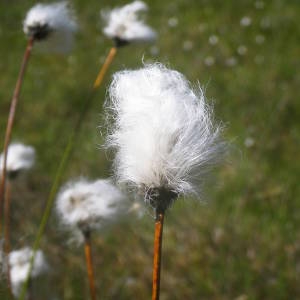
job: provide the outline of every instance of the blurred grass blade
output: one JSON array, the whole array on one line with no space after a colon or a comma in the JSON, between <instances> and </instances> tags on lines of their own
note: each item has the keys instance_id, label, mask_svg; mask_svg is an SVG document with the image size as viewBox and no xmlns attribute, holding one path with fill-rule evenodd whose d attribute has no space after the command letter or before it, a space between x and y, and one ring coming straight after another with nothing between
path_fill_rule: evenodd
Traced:
<instances>
[{"instance_id":1,"label":"blurred grass blade","mask_svg":"<svg viewBox=\"0 0 300 300\"><path fill-rule=\"evenodd\" d=\"M100 87L105 75L117 52L117 48L112 47L108 54L108 55L97 76L92 89L89 94L86 101L73 130L69 138L68 143L64 150L63 155L58 168L46 203L46 207L44 212L42 218L36 238L33 247L33 254L32 258L30 262L30 267L27 279L24 283L21 294L19 298L20 300L24 300L25 298L28 287L30 277L33 267L34 260L37 249L38 250L42 236L45 230L48 220L50 216L54 201L60 185L63 174L65 170L70 157L77 137L80 131L82 123L86 114L91 106L95 91Z\"/></svg>"}]
</instances>

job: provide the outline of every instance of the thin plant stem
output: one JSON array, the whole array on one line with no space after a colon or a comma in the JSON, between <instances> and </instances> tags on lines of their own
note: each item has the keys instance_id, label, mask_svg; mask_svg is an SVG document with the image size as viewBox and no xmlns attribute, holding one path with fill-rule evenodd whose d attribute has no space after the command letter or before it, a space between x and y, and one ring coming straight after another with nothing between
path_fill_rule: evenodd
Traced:
<instances>
[{"instance_id":1,"label":"thin plant stem","mask_svg":"<svg viewBox=\"0 0 300 300\"><path fill-rule=\"evenodd\" d=\"M88 231L84 233L84 237L85 241L84 247L86 262L88 279L89 283L90 293L91 300L96 300L96 294L95 283L93 267L92 259L91 246L91 241L90 232Z\"/></svg>"},{"instance_id":2,"label":"thin plant stem","mask_svg":"<svg viewBox=\"0 0 300 300\"><path fill-rule=\"evenodd\" d=\"M76 139L80 131L82 123L86 114L92 103L94 93L100 86L107 71L109 66L112 62L117 52L116 47L112 47L108 54L108 55L97 76L92 89L89 94L82 110L70 136L67 144L65 148L52 184L48 198L46 203L46 207L42 216L38 231L33 247L33 254L32 258L30 262L30 267L27 279L24 283L21 294L20 295L19 300L24 300L28 286L28 282L33 266L35 255L39 247L41 239L46 227L48 220L50 216L54 201L59 188L62 177L65 170L68 162L70 158Z\"/></svg>"},{"instance_id":3,"label":"thin plant stem","mask_svg":"<svg viewBox=\"0 0 300 300\"><path fill-rule=\"evenodd\" d=\"M5 232L4 247L5 254L7 261L7 279L9 291L12 297L11 280L10 273L9 254L11 249L10 242L10 214L11 190L11 184L9 180L8 180L6 184L5 194L4 211Z\"/></svg>"},{"instance_id":4,"label":"thin plant stem","mask_svg":"<svg viewBox=\"0 0 300 300\"><path fill-rule=\"evenodd\" d=\"M7 163L8 147L10 143L13 126L14 123L16 110L23 81L26 69L31 53L34 41L34 38L29 38L21 66L16 85L14 91L10 106L10 109L7 124L5 135L3 154L3 167L1 176L0 189L0 237L2 233L2 219L3 201L5 194L6 183L7 167L6 165Z\"/></svg>"},{"instance_id":5,"label":"thin plant stem","mask_svg":"<svg viewBox=\"0 0 300 300\"><path fill-rule=\"evenodd\" d=\"M27 300L32 300L34 299L33 294L33 284L31 279L30 278L29 284L27 296Z\"/></svg>"},{"instance_id":6,"label":"thin plant stem","mask_svg":"<svg viewBox=\"0 0 300 300\"><path fill-rule=\"evenodd\" d=\"M161 263L162 241L163 232L164 212L160 211L156 211L155 229L154 240L154 248L153 269L153 274L152 295L152 300L159 300L160 292L160 281Z\"/></svg>"},{"instance_id":7,"label":"thin plant stem","mask_svg":"<svg viewBox=\"0 0 300 300\"><path fill-rule=\"evenodd\" d=\"M101 69L94 83L93 88L96 89L100 86L106 73L114 58L117 52L117 47L112 47L109 52Z\"/></svg>"}]
</instances>

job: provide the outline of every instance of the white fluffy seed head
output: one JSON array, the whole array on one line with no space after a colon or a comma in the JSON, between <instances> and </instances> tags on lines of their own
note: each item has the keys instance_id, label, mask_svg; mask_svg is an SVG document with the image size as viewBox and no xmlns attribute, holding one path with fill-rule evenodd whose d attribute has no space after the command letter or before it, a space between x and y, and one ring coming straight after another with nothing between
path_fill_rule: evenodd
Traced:
<instances>
[{"instance_id":1,"label":"white fluffy seed head","mask_svg":"<svg viewBox=\"0 0 300 300\"><path fill-rule=\"evenodd\" d=\"M117 44L117 46L133 42L150 42L156 39L156 33L147 25L144 22L138 15L142 12L147 11L148 7L144 2L140 1L135 1L122 7L116 8L110 11L106 10L101 10L101 15L105 22L106 22L106 26L103 31L106 36L115 40Z\"/></svg>"},{"instance_id":2,"label":"white fluffy seed head","mask_svg":"<svg viewBox=\"0 0 300 300\"><path fill-rule=\"evenodd\" d=\"M43 47L47 50L60 53L68 52L72 48L73 40L73 34L77 29L77 25L74 17L73 10L69 6L68 2L64 1L48 4L37 4L29 10L23 23L23 28L24 32L27 36L32 37L37 41L43 41Z\"/></svg>"},{"instance_id":3,"label":"white fluffy seed head","mask_svg":"<svg viewBox=\"0 0 300 300\"><path fill-rule=\"evenodd\" d=\"M208 173L213 165L220 161L224 148L224 143L220 140L221 126L213 123L212 109L205 101L204 93L200 88L198 92L192 90L189 83L183 75L178 72L167 68L160 64L154 64L135 71L122 71L115 74L109 90L109 98L106 102L106 108L108 115L108 120L112 122L106 144L108 148L113 148L116 152L114 164L117 181L141 188L146 192L146 199L151 198L153 190L164 193L166 197L175 197L179 194L195 194L199 196Z\"/></svg>"},{"instance_id":4,"label":"white fluffy seed head","mask_svg":"<svg viewBox=\"0 0 300 300\"><path fill-rule=\"evenodd\" d=\"M124 203L124 196L120 191L120 190L113 185L110 180L87 181L86 179L78 179L80 180L68 182L61 190L57 198L56 206L56 210L61 220L62 224L75 231L79 229L82 231L98 228L114 220L122 211Z\"/></svg>"},{"instance_id":5,"label":"white fluffy seed head","mask_svg":"<svg viewBox=\"0 0 300 300\"><path fill-rule=\"evenodd\" d=\"M35 159L35 150L33 147L29 146L19 143L14 143L10 145L9 144L8 150L6 167L9 178L13 178L21 172L29 169L34 165ZM3 170L4 158L3 152L0 156L0 170Z\"/></svg>"},{"instance_id":6,"label":"white fluffy seed head","mask_svg":"<svg viewBox=\"0 0 300 300\"><path fill-rule=\"evenodd\" d=\"M18 297L21 291L22 285L27 278L30 267L30 261L33 254L33 250L28 247L26 247L19 250L12 251L9 255L10 277L12 288L13 293L15 297ZM43 273L47 272L49 268L43 253L41 250L37 250L35 257L33 267L31 274L31 278L35 278Z\"/></svg>"}]
</instances>

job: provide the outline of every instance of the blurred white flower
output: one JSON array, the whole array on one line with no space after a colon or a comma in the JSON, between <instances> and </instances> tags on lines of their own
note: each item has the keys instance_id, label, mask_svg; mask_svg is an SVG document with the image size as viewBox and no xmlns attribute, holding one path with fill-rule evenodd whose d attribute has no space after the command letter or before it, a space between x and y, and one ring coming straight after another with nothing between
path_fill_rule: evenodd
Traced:
<instances>
[{"instance_id":1,"label":"blurred white flower","mask_svg":"<svg viewBox=\"0 0 300 300\"><path fill-rule=\"evenodd\" d=\"M178 19L175 17L171 17L173 18L169 18L168 23L169 27L177 27L178 23Z\"/></svg>"},{"instance_id":2,"label":"blurred white flower","mask_svg":"<svg viewBox=\"0 0 300 300\"><path fill-rule=\"evenodd\" d=\"M247 27L251 25L252 21L253 20L249 17L247 16L244 16L240 21L240 25L244 27Z\"/></svg>"},{"instance_id":3,"label":"blurred white flower","mask_svg":"<svg viewBox=\"0 0 300 300\"><path fill-rule=\"evenodd\" d=\"M32 37L37 41L43 41L43 47L48 50L55 52L62 53L68 52L72 48L73 42L73 34L77 29L77 25L74 18L73 10L69 6L67 1L48 4L37 4L30 9L27 14L23 24L23 28L24 32L27 36Z\"/></svg>"},{"instance_id":4,"label":"blurred white flower","mask_svg":"<svg viewBox=\"0 0 300 300\"><path fill-rule=\"evenodd\" d=\"M215 63L215 58L212 56L207 56L204 60L204 64L209 67L214 65Z\"/></svg>"},{"instance_id":5,"label":"blurred white flower","mask_svg":"<svg viewBox=\"0 0 300 300\"><path fill-rule=\"evenodd\" d=\"M222 128L213 124L212 110L205 101L204 95L201 89L197 92L192 90L189 83L183 75L176 71L168 69L161 64L154 64L135 71L123 71L115 74L109 90L110 100L106 102L107 112L113 121L111 131L107 138L107 147L111 147L116 150L116 156L114 164L117 181L139 188L144 192L145 200L149 200L153 206L162 205L166 208L170 203L170 198L175 199L178 194L188 194L192 193L198 195L202 190L202 186L211 167L221 159L224 148L224 143L219 141ZM152 203L153 199L157 197L157 193L169 203Z\"/></svg>"},{"instance_id":6,"label":"blurred white flower","mask_svg":"<svg viewBox=\"0 0 300 300\"><path fill-rule=\"evenodd\" d=\"M252 137L247 137L244 142L244 145L248 148L252 147L253 145L254 147L255 141Z\"/></svg>"},{"instance_id":7,"label":"blurred white flower","mask_svg":"<svg viewBox=\"0 0 300 300\"><path fill-rule=\"evenodd\" d=\"M33 255L33 250L27 247L21 249L10 252L9 257L10 275L10 279L12 287L12 291L15 297L18 297L21 291L22 285L25 281L27 279L28 273L30 269L30 261ZM45 259L43 252L39 249L36 253L31 274L31 278L35 278L44 273L48 271L49 267Z\"/></svg>"},{"instance_id":8,"label":"blurred white flower","mask_svg":"<svg viewBox=\"0 0 300 300\"><path fill-rule=\"evenodd\" d=\"M85 179L78 179L80 180L68 182L61 190L58 195L56 205L56 210L63 225L70 228L72 230L78 231L78 229L83 232L98 228L115 219L123 211L125 198L121 191L117 188L108 180L98 180L90 182Z\"/></svg>"},{"instance_id":9,"label":"blurred white flower","mask_svg":"<svg viewBox=\"0 0 300 300\"><path fill-rule=\"evenodd\" d=\"M248 50L246 46L245 45L242 45L238 46L237 50L238 54L243 56L244 55L246 54Z\"/></svg>"},{"instance_id":10,"label":"blurred white flower","mask_svg":"<svg viewBox=\"0 0 300 300\"><path fill-rule=\"evenodd\" d=\"M209 44L214 45L216 45L217 44L219 40L218 36L214 35L211 35L209 38Z\"/></svg>"},{"instance_id":11,"label":"blurred white flower","mask_svg":"<svg viewBox=\"0 0 300 300\"><path fill-rule=\"evenodd\" d=\"M237 59L234 57L230 57L226 59L225 64L229 67L233 67L237 65Z\"/></svg>"},{"instance_id":12,"label":"blurred white flower","mask_svg":"<svg viewBox=\"0 0 300 300\"><path fill-rule=\"evenodd\" d=\"M156 39L156 32L152 30L149 26L145 24L143 20L139 18L139 14L144 11L147 11L148 7L144 2L140 1L135 1L122 7L119 7L112 10L102 10L101 13L102 18L106 21L106 26L103 30L104 34L108 37L114 39L116 46L120 46L125 45L132 42L150 42Z\"/></svg>"},{"instance_id":13,"label":"blurred white flower","mask_svg":"<svg viewBox=\"0 0 300 300\"><path fill-rule=\"evenodd\" d=\"M9 144L7 155L6 169L9 178L12 179L22 171L30 169L34 164L35 160L35 150L33 147L24 145L20 143L14 143L10 145ZM3 152L0 156L0 170L3 170L4 158Z\"/></svg>"}]
</instances>

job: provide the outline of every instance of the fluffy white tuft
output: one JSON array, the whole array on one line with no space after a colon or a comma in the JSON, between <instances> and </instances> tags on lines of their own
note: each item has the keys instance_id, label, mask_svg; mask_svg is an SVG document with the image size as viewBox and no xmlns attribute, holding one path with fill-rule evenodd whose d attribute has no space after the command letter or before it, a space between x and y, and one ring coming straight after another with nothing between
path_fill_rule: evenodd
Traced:
<instances>
[{"instance_id":1,"label":"fluffy white tuft","mask_svg":"<svg viewBox=\"0 0 300 300\"><path fill-rule=\"evenodd\" d=\"M24 33L28 36L32 36L36 41L44 41L43 45L45 49L55 52L62 53L68 52L72 48L73 42L73 34L77 29L77 25L74 17L73 10L69 6L68 2L64 1L50 4L37 4L29 10L24 21L23 26Z\"/></svg>"},{"instance_id":2,"label":"fluffy white tuft","mask_svg":"<svg viewBox=\"0 0 300 300\"><path fill-rule=\"evenodd\" d=\"M114 220L119 214L123 208L124 196L109 180L99 180L90 182L85 179L81 179L76 181L72 181L66 184L61 190L57 198L56 207L57 212L63 224L71 229L89 230L103 225L110 221Z\"/></svg>"},{"instance_id":3,"label":"fluffy white tuft","mask_svg":"<svg viewBox=\"0 0 300 300\"><path fill-rule=\"evenodd\" d=\"M30 267L30 261L33 254L33 250L27 247L18 250L12 251L9 255L10 277L12 288L13 293L15 297L18 297L21 290L23 284L27 278ZM31 278L34 278L46 272L49 268L42 251L38 250L35 256L33 267L31 274Z\"/></svg>"},{"instance_id":4,"label":"fluffy white tuft","mask_svg":"<svg viewBox=\"0 0 300 300\"><path fill-rule=\"evenodd\" d=\"M121 183L125 183L145 190L146 196L151 197L147 192L155 189L174 192L175 195L192 193L198 196L201 192L207 174L213 165L220 161L224 148L224 143L220 140L221 126L213 124L212 110L205 101L203 91L200 89L198 94L192 90L189 83L183 75L178 72L167 68L160 64L146 65L143 69L132 71L122 71L115 74L109 90L110 100L105 101L108 115L108 120L112 120L112 127L108 135L106 144L108 148L112 148L117 152L114 164L117 180Z\"/></svg>"},{"instance_id":5,"label":"fluffy white tuft","mask_svg":"<svg viewBox=\"0 0 300 300\"><path fill-rule=\"evenodd\" d=\"M143 42L152 41L156 39L156 33L147 25L139 18L139 14L144 11L147 11L148 7L144 2L140 1L135 1L122 7L116 8L110 11L106 10L101 11L102 18L106 21L106 26L103 31L105 35L111 38L115 39L120 42Z\"/></svg>"},{"instance_id":6,"label":"fluffy white tuft","mask_svg":"<svg viewBox=\"0 0 300 300\"><path fill-rule=\"evenodd\" d=\"M20 143L12 143L14 144L9 145L8 149L7 162L6 166L7 170L9 176L13 176L17 174L22 171L29 169L34 165L35 159L35 150L33 147L24 145ZM0 156L0 171L1 169L2 171L4 162L4 157L2 153Z\"/></svg>"}]
</instances>

